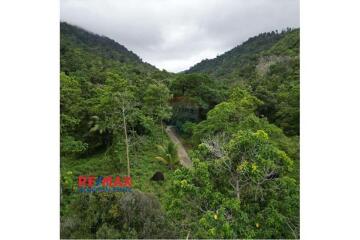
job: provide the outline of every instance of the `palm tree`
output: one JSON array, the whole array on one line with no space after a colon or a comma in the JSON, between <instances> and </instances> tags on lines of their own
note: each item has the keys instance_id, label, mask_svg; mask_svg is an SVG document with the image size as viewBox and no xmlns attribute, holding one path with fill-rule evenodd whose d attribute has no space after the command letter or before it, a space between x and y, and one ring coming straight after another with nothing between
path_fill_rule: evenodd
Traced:
<instances>
[{"instance_id":1,"label":"palm tree","mask_svg":"<svg viewBox=\"0 0 360 240\"><path fill-rule=\"evenodd\" d=\"M161 161L167 165L170 170L172 170L177 163L179 162L179 158L177 152L177 144L176 146L173 142L169 142L166 146L158 145L157 146L160 153L160 156L157 156L155 157L156 159Z\"/></svg>"}]
</instances>

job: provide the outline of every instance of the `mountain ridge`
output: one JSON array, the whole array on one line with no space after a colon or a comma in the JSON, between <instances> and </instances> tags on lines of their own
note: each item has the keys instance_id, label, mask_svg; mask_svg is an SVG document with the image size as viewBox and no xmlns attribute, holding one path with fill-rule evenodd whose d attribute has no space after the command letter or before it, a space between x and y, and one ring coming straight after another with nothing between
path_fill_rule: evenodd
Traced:
<instances>
[{"instance_id":1,"label":"mountain ridge","mask_svg":"<svg viewBox=\"0 0 360 240\"><path fill-rule=\"evenodd\" d=\"M261 33L255 36L249 38L249 39L212 59L205 59L197 63L184 72L187 73L192 73L199 72L213 74L215 64L223 65L225 61L228 62L232 62L227 59L236 60L240 60L240 64L244 59L252 55L261 53L271 49L275 45L283 38L292 32L298 32L299 28L292 29L288 28L280 32L276 31ZM214 76L221 76L221 73Z\"/></svg>"},{"instance_id":2,"label":"mountain ridge","mask_svg":"<svg viewBox=\"0 0 360 240\"><path fill-rule=\"evenodd\" d=\"M62 55L65 54L68 49L72 48L64 45L71 43L78 45L76 47L80 47L89 52L93 54L98 55L106 59L117 61L121 63L128 63L144 65L148 68L153 70L158 69L154 66L144 61L135 53L127 48L123 45L116 41L106 36L97 34L86 29L75 25L70 24L66 22L61 22L60 25L60 52ZM61 64L62 69L65 67Z\"/></svg>"},{"instance_id":3,"label":"mountain ridge","mask_svg":"<svg viewBox=\"0 0 360 240\"><path fill-rule=\"evenodd\" d=\"M260 33L257 35L249 38L245 41L230 49L222 53L216 57L211 59L204 59L197 63L196 63L188 69L180 72L181 73L192 73L201 71L201 67L208 65L213 62L218 63L225 58L232 55L232 53L238 51L242 52L246 56L266 50L270 48L269 46L274 44L290 31L299 30L299 28L292 29L288 28L279 33L276 31ZM80 26L68 23L69 22L61 21L60 24L60 31L62 36L75 35L80 42L78 43L89 44L94 44L94 41L101 46L107 48L111 46L120 52L125 52L129 54L129 60L148 65L160 71L163 71L150 63L146 62L137 54L122 44L110 38L105 35L98 34ZM264 36L266 37L263 41L257 42L256 47L252 43ZM116 60L116 56L110 54L108 55L103 55L104 57L115 58ZM126 61L126 59L118 58L117 60ZM61 46L60 51L65 51ZM250 49L246 48L250 45ZM270 40L272 42L267 42Z\"/></svg>"}]
</instances>

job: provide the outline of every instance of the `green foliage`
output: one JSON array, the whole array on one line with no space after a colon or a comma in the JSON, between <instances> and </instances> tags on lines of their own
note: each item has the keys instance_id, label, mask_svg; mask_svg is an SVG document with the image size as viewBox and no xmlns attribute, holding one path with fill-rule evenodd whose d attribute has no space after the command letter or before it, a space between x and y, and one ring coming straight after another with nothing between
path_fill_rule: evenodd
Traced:
<instances>
[{"instance_id":1,"label":"green foliage","mask_svg":"<svg viewBox=\"0 0 360 240\"><path fill-rule=\"evenodd\" d=\"M87 144L78 139L77 140L76 129L80 122L79 116L81 113L80 106L81 100L81 91L79 82L72 78L67 76L63 72L60 75L60 108L61 112L60 125L61 140L60 144L61 148L61 154L66 155L80 153L87 149Z\"/></svg>"},{"instance_id":2,"label":"green foliage","mask_svg":"<svg viewBox=\"0 0 360 240\"><path fill-rule=\"evenodd\" d=\"M179 227L178 231L182 232L191 231L191 238L297 238L299 222L298 214L299 206L299 194L296 180L290 177L293 165L293 161L284 152L280 150L271 143L266 132L260 130L256 132L246 131L240 131L225 143L224 150L221 155L214 155L211 150L206 153L206 144L201 145L193 156L202 160L194 160L194 169L184 169L176 170L172 188L167 207L170 216L180 222L179 226L187 226L183 228ZM269 178L270 174L275 173L279 174L276 178ZM191 215L182 209L190 211Z\"/></svg>"},{"instance_id":3,"label":"green foliage","mask_svg":"<svg viewBox=\"0 0 360 240\"><path fill-rule=\"evenodd\" d=\"M123 131L122 116L122 111L124 110L127 117L128 121L136 116L128 116L132 114L132 111L129 109L135 108L137 103L132 90L131 87L126 80L122 78L118 75L113 73L109 73L104 86L98 89L97 88L99 97L97 100L98 101L96 105L94 105L94 111L98 114L99 118L100 124L102 123L105 129L115 134Z\"/></svg>"},{"instance_id":4,"label":"green foliage","mask_svg":"<svg viewBox=\"0 0 360 240\"><path fill-rule=\"evenodd\" d=\"M146 110L146 114L150 116L157 121L167 120L171 118L172 110L168 103L172 97L172 95L166 85L162 83L158 83L160 84L150 84L146 90L144 96L144 106L143 108L145 112Z\"/></svg>"},{"instance_id":5,"label":"green foliage","mask_svg":"<svg viewBox=\"0 0 360 240\"><path fill-rule=\"evenodd\" d=\"M158 125L156 131L160 135L137 138L130 146L130 153L132 173L131 171L133 189L138 189L143 192L151 193L163 204L165 195L166 196L171 183L171 172L167 166L153 158L159 153L155 147L154 149L154 144L167 145L162 140L165 136ZM101 153L90 157L73 159L74 158L64 158L61 162L62 189L61 208L61 213L62 225L66 222L65 219L72 219L75 213L74 208L78 203L75 203L81 194L74 192L70 185L74 186L76 192L77 176L83 175L92 176L124 176L126 173L126 166L118 167L114 163L113 159L109 154ZM150 179L156 171L161 171L166 176L166 180L160 184L155 184ZM136 232L132 231L122 235L122 238L130 238L136 236ZM67 232L73 233L74 229L66 229ZM124 148L121 148L118 153L124 153ZM71 181L71 184L65 184L66 180ZM124 154L121 154L121 155L124 160ZM95 238L94 235L88 238ZM67 174L70 170L71 174ZM81 237L84 238L86 234ZM163 230L157 230L161 232Z\"/></svg>"},{"instance_id":6,"label":"green foliage","mask_svg":"<svg viewBox=\"0 0 360 240\"><path fill-rule=\"evenodd\" d=\"M179 158L177 152L177 147L173 142L169 142L166 146L158 145L157 145L160 155L154 158L166 164L171 171L178 163L179 162Z\"/></svg>"},{"instance_id":7,"label":"green foliage","mask_svg":"<svg viewBox=\"0 0 360 240\"><path fill-rule=\"evenodd\" d=\"M171 227L168 222L159 202L154 196L138 191L134 191L131 193L119 193L79 194L76 200L71 204L74 211L72 216L63 218L61 226L61 238L161 238L174 236L171 231Z\"/></svg>"},{"instance_id":8,"label":"green foliage","mask_svg":"<svg viewBox=\"0 0 360 240\"><path fill-rule=\"evenodd\" d=\"M293 57L291 58L285 58L281 61L272 63L269 68L266 74L262 75L258 75L256 79L251 82L253 89L253 94L263 101L264 105L260 106L258 110L260 114L264 115L272 122L283 129L285 133L291 136L299 135L300 97L299 70L299 57Z\"/></svg>"},{"instance_id":9,"label":"green foliage","mask_svg":"<svg viewBox=\"0 0 360 240\"><path fill-rule=\"evenodd\" d=\"M171 83L170 88L174 95L173 100L172 98L173 114L172 123L182 130L182 125L186 122L198 122L204 119L207 112L223 99L225 95L224 87L213 79L204 74L180 74L175 77Z\"/></svg>"},{"instance_id":10,"label":"green foliage","mask_svg":"<svg viewBox=\"0 0 360 240\"><path fill-rule=\"evenodd\" d=\"M250 39L232 50L212 60L204 60L185 73L175 74L157 70L121 45L108 38L94 34L65 23L61 23L60 63L61 67L60 83L61 183L61 238L279 238L299 238L299 30L265 33ZM79 194L73 190L78 175L108 176L126 175L126 148L129 152L134 193ZM164 131L164 123L177 126L189 149L193 167L188 169L180 167L172 171L179 161L176 146L168 140ZM165 181L155 184L150 178L158 170L166 175Z\"/></svg>"},{"instance_id":11,"label":"green foliage","mask_svg":"<svg viewBox=\"0 0 360 240\"><path fill-rule=\"evenodd\" d=\"M300 29L294 29L288 33L281 39L277 42L266 52L269 55L273 55L271 54L278 55L284 55L284 53L287 55L297 57L299 56L300 40L299 36L300 34Z\"/></svg>"},{"instance_id":12,"label":"green foliage","mask_svg":"<svg viewBox=\"0 0 360 240\"><path fill-rule=\"evenodd\" d=\"M122 65L126 64L137 65L138 69L134 69L133 71L136 75L143 70L141 69L150 70L156 70L155 67L145 63L135 54L113 40L106 37L91 33L78 27L70 25L64 22L60 23L61 38L60 41L60 55L61 53L60 65L61 69L67 74L85 69L89 73L91 74L93 82L101 83L103 79L102 78L103 69L101 67L119 63Z\"/></svg>"},{"instance_id":13,"label":"green foliage","mask_svg":"<svg viewBox=\"0 0 360 240\"><path fill-rule=\"evenodd\" d=\"M192 73L207 73L212 76L223 79L233 80L230 76L244 78L250 79L253 75L252 73L256 65L257 55L263 51L269 50L275 44L291 30L286 31L282 31L281 33L275 32L262 33L257 36L251 38L246 41L242 44L223 54L219 56L214 59L208 60L209 59L204 60L190 68L187 72Z\"/></svg>"},{"instance_id":14,"label":"green foliage","mask_svg":"<svg viewBox=\"0 0 360 240\"><path fill-rule=\"evenodd\" d=\"M67 155L79 153L84 152L87 148L88 145L87 144L73 138L74 137L68 136L63 136L61 139L61 150L62 154Z\"/></svg>"},{"instance_id":15,"label":"green foliage","mask_svg":"<svg viewBox=\"0 0 360 240\"><path fill-rule=\"evenodd\" d=\"M214 109L210 110L207 116L207 119L198 124L193 130L194 134L194 142L199 143L201 139L221 133L223 133L229 137L240 130L245 129L249 129L253 131L264 130L268 133L271 141L281 149L287 152L292 158L297 158L298 150L298 142L294 139L287 137L280 128L270 123L264 118L257 117L255 113L257 108L262 104L262 102L247 92L238 87L233 90L228 100L221 103L214 107Z\"/></svg>"},{"instance_id":16,"label":"green foliage","mask_svg":"<svg viewBox=\"0 0 360 240\"><path fill-rule=\"evenodd\" d=\"M283 129L288 136L292 136L299 135L299 94L300 90L299 77L299 53L300 29L289 29L280 33L274 32L261 34L245 42L241 45L211 60L205 60L186 71L189 73L207 73L210 77L217 78L226 83L230 90L234 85L238 85L247 90L264 103L258 109L258 114L267 117L270 122L275 124Z\"/></svg>"},{"instance_id":17,"label":"green foliage","mask_svg":"<svg viewBox=\"0 0 360 240\"><path fill-rule=\"evenodd\" d=\"M73 172L71 171L67 171L66 174L65 172L61 178L61 194L68 194L72 191L74 190L74 179Z\"/></svg>"},{"instance_id":18,"label":"green foliage","mask_svg":"<svg viewBox=\"0 0 360 240\"><path fill-rule=\"evenodd\" d=\"M122 109L125 108L126 120L128 127L130 138L135 138L140 135L153 134L154 125L171 117L171 108L168 101L172 96L167 86L170 73L159 71L150 65L145 63L137 56L112 40L105 37L99 36L65 23L61 23L61 44L60 48L61 70L61 126L62 156L75 154L73 153L91 154L108 149L111 146L116 148L123 140L119 135L123 133L122 122Z\"/></svg>"},{"instance_id":19,"label":"green foliage","mask_svg":"<svg viewBox=\"0 0 360 240\"><path fill-rule=\"evenodd\" d=\"M164 133L158 124L171 117L171 108L168 102L171 96L168 86L171 75L165 71L159 71L154 67L141 61L141 59L124 47L105 37L99 36L65 23L61 23L61 44L60 48L61 70L60 108L61 112L61 174L62 178L61 219L61 235L68 238L130 238L162 236L172 236L171 232L164 231L164 215L160 211L160 206L156 198L161 198L167 187L167 183L163 184L163 189L159 186L153 186L149 180L156 170L167 174L168 169L159 162L153 160L156 153L152 147L156 144L167 144ZM129 209L125 209L130 214L139 215L138 211L147 212L143 219L127 219L123 227L115 224L117 220L108 215L106 208L111 205L117 205L111 201L112 197L104 199L104 205L95 203L100 197L96 200L86 199L81 200L68 184L75 181L76 176L83 175L105 176L112 175L126 175L125 159L124 118L128 133L128 142L134 188L154 193L156 197L135 194L133 199L128 200L137 202L140 206L133 206L134 213ZM77 211L76 206L83 206L82 211Z\"/></svg>"}]
</instances>

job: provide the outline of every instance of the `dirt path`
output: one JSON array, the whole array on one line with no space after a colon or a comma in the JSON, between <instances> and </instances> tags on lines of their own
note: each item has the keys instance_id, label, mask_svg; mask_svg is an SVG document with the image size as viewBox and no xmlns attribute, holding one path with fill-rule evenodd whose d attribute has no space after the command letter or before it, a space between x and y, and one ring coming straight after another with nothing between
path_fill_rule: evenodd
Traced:
<instances>
[{"instance_id":1,"label":"dirt path","mask_svg":"<svg viewBox=\"0 0 360 240\"><path fill-rule=\"evenodd\" d=\"M177 150L179 158L181 165L182 165L187 168L192 167L192 162L189 157L183 145L177 136L176 132L173 126L167 126L166 128L166 132L169 137L173 143L177 145Z\"/></svg>"}]
</instances>

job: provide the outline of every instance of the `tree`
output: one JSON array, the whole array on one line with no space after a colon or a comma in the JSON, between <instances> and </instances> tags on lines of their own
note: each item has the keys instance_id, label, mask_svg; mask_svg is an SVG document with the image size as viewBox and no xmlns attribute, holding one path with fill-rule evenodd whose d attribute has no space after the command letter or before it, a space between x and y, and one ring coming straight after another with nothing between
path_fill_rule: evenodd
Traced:
<instances>
[{"instance_id":1,"label":"tree","mask_svg":"<svg viewBox=\"0 0 360 240\"><path fill-rule=\"evenodd\" d=\"M224 160L224 165L230 177L229 181L234 190L238 199L240 200L240 194L243 192L249 193L249 191L254 191L255 201L258 197L258 193L262 194L265 182L273 180L269 176L276 174L277 176L281 175L282 176L286 175L292 168L293 162L286 154L286 153L278 149L270 144L268 134L261 130L256 131L258 132L253 133L249 131L239 131L229 143L227 147L229 154L228 158Z\"/></svg>"},{"instance_id":2,"label":"tree","mask_svg":"<svg viewBox=\"0 0 360 240\"><path fill-rule=\"evenodd\" d=\"M157 83L159 84L150 84L145 92L144 97L144 104L143 108L146 113L151 116L156 120L158 121L165 120L169 119L171 116L171 107L169 104L170 99L172 98L172 94L171 94L169 89L162 83Z\"/></svg>"},{"instance_id":3,"label":"tree","mask_svg":"<svg viewBox=\"0 0 360 240\"><path fill-rule=\"evenodd\" d=\"M162 126L163 130L163 120L167 120L170 119L172 113L172 109L170 105L169 104L170 99L172 98L172 94L171 94L169 89L163 83L160 83L156 84L150 84L147 88L145 92L143 100L144 100L144 102L143 111L147 113L147 115L151 116L156 122L160 122Z\"/></svg>"},{"instance_id":4,"label":"tree","mask_svg":"<svg viewBox=\"0 0 360 240\"><path fill-rule=\"evenodd\" d=\"M261 130L254 132L246 130L237 132L225 145L220 155L208 148L202 143L193 154L194 169L180 169L176 170L167 206L170 216L179 221L178 225L188 227L180 230L184 232L191 231L191 238L298 238L299 222L298 214L299 208L299 190L295 179L291 177L293 162L286 154L271 143L266 133ZM188 209L185 213L182 209ZM186 212L191 212L191 216Z\"/></svg>"},{"instance_id":5,"label":"tree","mask_svg":"<svg viewBox=\"0 0 360 240\"><path fill-rule=\"evenodd\" d=\"M60 75L60 132L61 136L62 136L60 140L61 152L64 155L70 155L83 152L87 149L87 144L82 141L76 132L77 127L80 123L81 105L83 101L81 97L81 90L79 82L75 79L66 75L63 71Z\"/></svg>"},{"instance_id":6,"label":"tree","mask_svg":"<svg viewBox=\"0 0 360 240\"><path fill-rule=\"evenodd\" d=\"M203 137L204 137L208 134L212 134L220 132L232 133L236 131L239 127L241 123L245 121L245 119L251 115L253 115L256 109L262 102L255 97L250 94L246 91L238 87L233 90L228 100L216 105L213 109L209 111L207 115L207 119L198 124L194 131L194 137L198 141Z\"/></svg>"},{"instance_id":7,"label":"tree","mask_svg":"<svg viewBox=\"0 0 360 240\"><path fill-rule=\"evenodd\" d=\"M179 162L179 159L177 151L177 147L173 142L169 142L166 146L158 145L157 146L160 153L160 156L156 156L155 158L160 161L161 161L166 164L170 170L173 170L174 166Z\"/></svg>"},{"instance_id":8,"label":"tree","mask_svg":"<svg viewBox=\"0 0 360 240\"><path fill-rule=\"evenodd\" d=\"M106 86L105 86L99 90L101 92L99 102L97 106L97 110L100 114L100 121L103 121L104 126L111 131L117 136L121 131L123 133L126 152L127 172L128 176L130 176L129 142L127 128L128 122L128 117L131 113L132 108L136 106L136 101L130 86L126 80L122 78L118 75L113 73L108 73L108 76L106 80Z\"/></svg>"},{"instance_id":9,"label":"tree","mask_svg":"<svg viewBox=\"0 0 360 240\"><path fill-rule=\"evenodd\" d=\"M213 79L209 78L209 76L205 74L178 74L172 81L170 85L170 90L174 93L174 97L172 102L174 110L173 119L177 121L176 125L181 128L184 123L188 121L198 122L199 120L203 120L209 110L223 99L224 95L222 83L217 82Z\"/></svg>"},{"instance_id":10,"label":"tree","mask_svg":"<svg viewBox=\"0 0 360 240\"><path fill-rule=\"evenodd\" d=\"M193 138L195 143L199 144L201 140L218 134L222 134L229 137L240 130L246 129L254 131L260 130L264 130L269 136L270 141L293 158L298 159L298 141L295 139L287 137L280 128L268 122L266 118L261 118L256 115L256 111L263 102L239 87L233 89L228 100L217 105L207 113L207 119L201 122L191 129L194 131Z\"/></svg>"}]
</instances>

